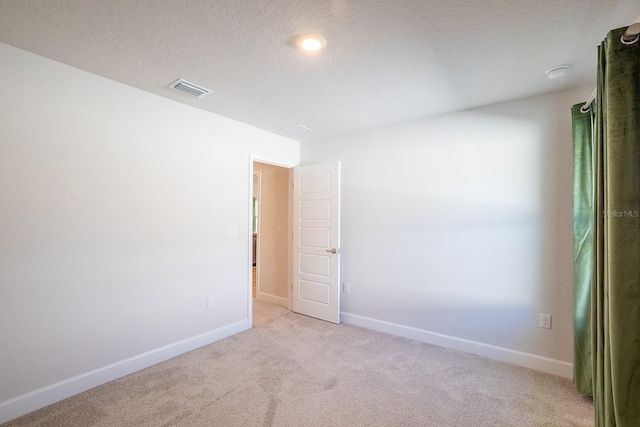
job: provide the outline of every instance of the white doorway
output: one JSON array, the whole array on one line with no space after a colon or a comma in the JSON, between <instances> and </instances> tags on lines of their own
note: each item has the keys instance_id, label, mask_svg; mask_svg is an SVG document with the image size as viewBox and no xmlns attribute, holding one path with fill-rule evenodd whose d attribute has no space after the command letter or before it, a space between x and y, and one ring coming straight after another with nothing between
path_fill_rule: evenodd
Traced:
<instances>
[{"instance_id":1,"label":"white doorway","mask_svg":"<svg viewBox=\"0 0 640 427\"><path fill-rule=\"evenodd\" d=\"M290 195L291 169L263 162L253 161L253 188L251 229L252 233L252 287L251 298L289 308L289 304L291 244L291 208Z\"/></svg>"},{"instance_id":2,"label":"white doorway","mask_svg":"<svg viewBox=\"0 0 640 427\"><path fill-rule=\"evenodd\" d=\"M252 159L250 163L252 182L251 189L250 251L251 267L248 306L250 323L253 322L253 300L257 300L277 305L299 313L340 324L340 163L289 168ZM255 285L255 297L253 291Z\"/></svg>"}]
</instances>

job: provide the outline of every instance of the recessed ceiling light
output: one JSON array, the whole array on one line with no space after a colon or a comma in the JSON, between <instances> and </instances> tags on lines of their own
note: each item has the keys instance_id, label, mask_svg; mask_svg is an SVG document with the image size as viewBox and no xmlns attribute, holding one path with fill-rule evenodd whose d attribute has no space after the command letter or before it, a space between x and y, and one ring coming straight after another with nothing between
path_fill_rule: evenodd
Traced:
<instances>
[{"instance_id":1,"label":"recessed ceiling light","mask_svg":"<svg viewBox=\"0 0 640 427\"><path fill-rule=\"evenodd\" d=\"M300 48L306 51L313 52L317 51L323 48L326 44L326 39L322 35L315 33L307 33L301 35L297 37L296 41L296 45Z\"/></svg>"},{"instance_id":2,"label":"recessed ceiling light","mask_svg":"<svg viewBox=\"0 0 640 427\"><path fill-rule=\"evenodd\" d=\"M548 78L552 80L557 79L563 77L568 73L569 65L559 65L561 66L554 67L546 71L546 76L547 74Z\"/></svg>"}]
</instances>

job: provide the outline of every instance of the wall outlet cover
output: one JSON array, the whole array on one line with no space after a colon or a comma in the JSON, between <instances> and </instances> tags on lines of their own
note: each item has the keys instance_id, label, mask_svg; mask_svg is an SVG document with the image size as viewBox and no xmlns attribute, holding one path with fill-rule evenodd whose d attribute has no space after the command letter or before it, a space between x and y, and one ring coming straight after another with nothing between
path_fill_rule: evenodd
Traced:
<instances>
[{"instance_id":1,"label":"wall outlet cover","mask_svg":"<svg viewBox=\"0 0 640 427\"><path fill-rule=\"evenodd\" d=\"M552 329L551 328L552 320L552 316L548 314L540 314L540 319L539 324L540 328Z\"/></svg>"}]
</instances>

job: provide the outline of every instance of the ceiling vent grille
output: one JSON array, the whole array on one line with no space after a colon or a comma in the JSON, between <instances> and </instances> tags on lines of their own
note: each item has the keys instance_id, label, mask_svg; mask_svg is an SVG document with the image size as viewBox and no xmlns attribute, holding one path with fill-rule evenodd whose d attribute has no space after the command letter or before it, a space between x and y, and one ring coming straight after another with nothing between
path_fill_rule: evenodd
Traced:
<instances>
[{"instance_id":1,"label":"ceiling vent grille","mask_svg":"<svg viewBox=\"0 0 640 427\"><path fill-rule=\"evenodd\" d=\"M297 125L285 128L280 129L285 132L293 135L298 136L311 132L315 132L313 130L305 126L299 124Z\"/></svg>"},{"instance_id":2,"label":"ceiling vent grille","mask_svg":"<svg viewBox=\"0 0 640 427\"><path fill-rule=\"evenodd\" d=\"M178 79L178 80L170 85L171 88L178 91L194 97L200 98L213 91L200 86L182 79Z\"/></svg>"}]
</instances>

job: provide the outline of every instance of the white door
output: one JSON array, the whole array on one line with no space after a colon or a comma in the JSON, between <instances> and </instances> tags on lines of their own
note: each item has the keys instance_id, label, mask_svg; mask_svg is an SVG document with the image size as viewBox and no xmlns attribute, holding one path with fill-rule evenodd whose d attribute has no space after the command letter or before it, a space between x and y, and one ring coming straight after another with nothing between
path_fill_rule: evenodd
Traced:
<instances>
[{"instance_id":1,"label":"white door","mask_svg":"<svg viewBox=\"0 0 640 427\"><path fill-rule=\"evenodd\" d=\"M292 308L295 312L339 324L340 322L340 162L329 164L305 166L294 168L293 209L293 293Z\"/></svg>"}]
</instances>

